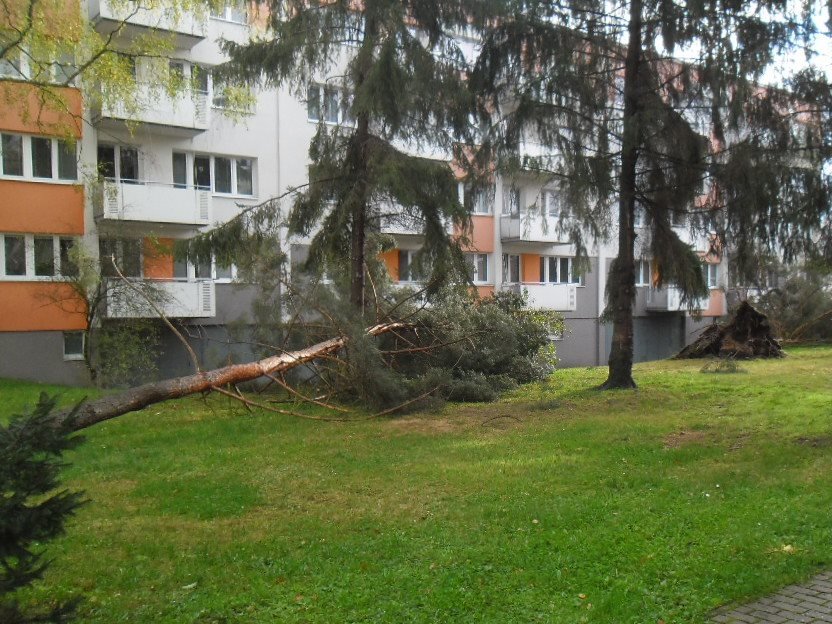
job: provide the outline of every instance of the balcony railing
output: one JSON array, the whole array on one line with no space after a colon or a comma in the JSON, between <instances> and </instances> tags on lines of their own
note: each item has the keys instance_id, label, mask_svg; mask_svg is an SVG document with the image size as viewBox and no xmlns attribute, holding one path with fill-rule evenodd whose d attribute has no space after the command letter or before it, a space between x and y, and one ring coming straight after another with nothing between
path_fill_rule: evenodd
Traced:
<instances>
[{"instance_id":1,"label":"balcony railing","mask_svg":"<svg viewBox=\"0 0 832 624\"><path fill-rule=\"evenodd\" d=\"M132 37L144 30L149 29L171 33L175 36L177 47L192 47L207 37L207 15L199 16L191 12L174 10L172 2L167 8L160 7L149 8L138 3L130 1L122 3L108 0L88 0L89 16L99 32L109 35L118 29L125 38Z\"/></svg>"},{"instance_id":2,"label":"balcony railing","mask_svg":"<svg viewBox=\"0 0 832 624\"><path fill-rule=\"evenodd\" d=\"M215 284L211 281L146 280L140 287L168 318L202 318L216 316L216 303ZM124 318L153 318L159 316L145 298L123 284L121 287L109 289L106 302L106 316L111 319Z\"/></svg>"},{"instance_id":3,"label":"balcony railing","mask_svg":"<svg viewBox=\"0 0 832 624\"><path fill-rule=\"evenodd\" d=\"M552 243L568 243L568 235L559 231L559 217L525 212L517 215L502 215L500 219L501 239L505 241L518 241Z\"/></svg>"},{"instance_id":4,"label":"balcony railing","mask_svg":"<svg viewBox=\"0 0 832 624\"><path fill-rule=\"evenodd\" d=\"M96 207L97 216L104 219L190 225L195 226L207 225L211 222L212 210L212 199L210 190L149 182L130 183L107 180L103 183Z\"/></svg>"},{"instance_id":5,"label":"balcony railing","mask_svg":"<svg viewBox=\"0 0 832 624\"><path fill-rule=\"evenodd\" d=\"M647 294L646 307L648 311L667 312L685 311L689 309L687 302L683 303L681 290L676 287L667 287L657 288L649 287ZM693 310L702 310L708 308L708 299L699 299L694 302Z\"/></svg>"},{"instance_id":6,"label":"balcony railing","mask_svg":"<svg viewBox=\"0 0 832 624\"><path fill-rule=\"evenodd\" d=\"M137 86L135 106L128 106L123 102L104 103L97 116L98 125L116 122L123 127L123 123L148 124L155 127L160 131L179 136L194 136L208 129L209 104L207 93L191 91L187 91L172 97L157 86L139 82Z\"/></svg>"},{"instance_id":7,"label":"balcony railing","mask_svg":"<svg viewBox=\"0 0 832 624\"><path fill-rule=\"evenodd\" d=\"M503 288L520 294L528 292L528 307L535 309L543 309L561 311L574 311L577 306L577 288L575 284L546 283L522 283L518 284L505 284Z\"/></svg>"},{"instance_id":8,"label":"balcony railing","mask_svg":"<svg viewBox=\"0 0 832 624\"><path fill-rule=\"evenodd\" d=\"M380 231L387 234L412 235L424 235L424 221L407 215L395 212L395 208L392 208L380 218ZM445 231L449 234L453 234L453 223L448 219L445 223Z\"/></svg>"}]
</instances>

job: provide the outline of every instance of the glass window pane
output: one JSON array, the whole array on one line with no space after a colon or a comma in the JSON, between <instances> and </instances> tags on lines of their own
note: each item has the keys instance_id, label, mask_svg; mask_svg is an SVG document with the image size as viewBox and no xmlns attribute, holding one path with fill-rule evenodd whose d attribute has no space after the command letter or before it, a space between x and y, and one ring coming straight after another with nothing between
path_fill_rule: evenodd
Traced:
<instances>
[{"instance_id":1,"label":"glass window pane","mask_svg":"<svg viewBox=\"0 0 832 624\"><path fill-rule=\"evenodd\" d=\"M556 257L548 257L548 281L551 283L556 283L558 280L558 265Z\"/></svg>"},{"instance_id":2,"label":"glass window pane","mask_svg":"<svg viewBox=\"0 0 832 624\"><path fill-rule=\"evenodd\" d=\"M307 97L307 116L309 120L316 121L320 121L320 88L318 85L310 84L308 88Z\"/></svg>"},{"instance_id":3,"label":"glass window pane","mask_svg":"<svg viewBox=\"0 0 832 624\"><path fill-rule=\"evenodd\" d=\"M52 178L52 140L47 138L32 137L31 141L32 149L32 156L33 176L41 178Z\"/></svg>"},{"instance_id":4,"label":"glass window pane","mask_svg":"<svg viewBox=\"0 0 832 624\"><path fill-rule=\"evenodd\" d=\"M211 190L210 158L206 156L194 156L194 184L200 189L207 190Z\"/></svg>"},{"instance_id":5,"label":"glass window pane","mask_svg":"<svg viewBox=\"0 0 832 624\"><path fill-rule=\"evenodd\" d=\"M214 191L218 193L232 193L231 170L231 159L220 157L214 157L214 180L215 184Z\"/></svg>"},{"instance_id":6,"label":"glass window pane","mask_svg":"<svg viewBox=\"0 0 832 624\"><path fill-rule=\"evenodd\" d=\"M209 86L208 83L208 71L200 67L194 66L192 69L192 75L193 87L198 93L207 94Z\"/></svg>"},{"instance_id":7,"label":"glass window pane","mask_svg":"<svg viewBox=\"0 0 832 624\"><path fill-rule=\"evenodd\" d=\"M23 236L13 236L7 235L4 237L5 257L5 274L8 276L20 276L25 275L26 271L25 260L25 240Z\"/></svg>"},{"instance_id":8,"label":"glass window pane","mask_svg":"<svg viewBox=\"0 0 832 624\"><path fill-rule=\"evenodd\" d=\"M326 121L332 123L337 123L339 120L339 110L340 106L339 97L339 93L337 89L328 87L324 89L324 116Z\"/></svg>"},{"instance_id":9,"label":"glass window pane","mask_svg":"<svg viewBox=\"0 0 832 624\"><path fill-rule=\"evenodd\" d=\"M541 256L539 259L539 282L546 282L545 274L545 270L546 266L545 257Z\"/></svg>"},{"instance_id":10,"label":"glass window pane","mask_svg":"<svg viewBox=\"0 0 832 624\"><path fill-rule=\"evenodd\" d=\"M176 188L185 188L187 185L187 166L186 155L183 153L178 153L174 152L172 156L173 176L173 183Z\"/></svg>"},{"instance_id":11,"label":"glass window pane","mask_svg":"<svg viewBox=\"0 0 832 624\"><path fill-rule=\"evenodd\" d=\"M126 239L122 241L122 250L121 267L122 273L127 277L141 277L141 244L139 240L133 239Z\"/></svg>"},{"instance_id":12,"label":"glass window pane","mask_svg":"<svg viewBox=\"0 0 832 624\"><path fill-rule=\"evenodd\" d=\"M117 241L113 239L99 239L99 257L101 274L106 277L116 277L117 275L113 265L112 258L115 257L117 262L118 260L116 256L117 244L116 246Z\"/></svg>"},{"instance_id":13,"label":"glass window pane","mask_svg":"<svg viewBox=\"0 0 832 624\"><path fill-rule=\"evenodd\" d=\"M79 358L84 356L84 332L64 332L63 336L64 340L64 357L69 358Z\"/></svg>"},{"instance_id":14,"label":"glass window pane","mask_svg":"<svg viewBox=\"0 0 832 624\"><path fill-rule=\"evenodd\" d=\"M61 275L71 277L76 277L79 273L77 264L73 261L71 252L74 247L75 243L74 239L70 238L61 238L59 242L60 264L60 271Z\"/></svg>"},{"instance_id":15,"label":"glass window pane","mask_svg":"<svg viewBox=\"0 0 832 624\"><path fill-rule=\"evenodd\" d=\"M237 187L236 192L241 195L253 195L253 186L252 163L252 159L236 159L236 179Z\"/></svg>"},{"instance_id":16,"label":"glass window pane","mask_svg":"<svg viewBox=\"0 0 832 624\"><path fill-rule=\"evenodd\" d=\"M569 279L569 258L559 258L560 266L559 283L568 283Z\"/></svg>"},{"instance_id":17,"label":"glass window pane","mask_svg":"<svg viewBox=\"0 0 832 624\"><path fill-rule=\"evenodd\" d=\"M173 277L179 279L187 279L188 275L187 266L187 260L180 258L174 258Z\"/></svg>"},{"instance_id":18,"label":"glass window pane","mask_svg":"<svg viewBox=\"0 0 832 624\"><path fill-rule=\"evenodd\" d=\"M478 264L477 267L477 281L484 282L488 280L487 261L487 254L478 254L477 257Z\"/></svg>"},{"instance_id":19,"label":"glass window pane","mask_svg":"<svg viewBox=\"0 0 832 624\"><path fill-rule=\"evenodd\" d=\"M410 268L409 255L408 251L403 250L399 250L399 281L404 281L402 282L410 281Z\"/></svg>"},{"instance_id":20,"label":"glass window pane","mask_svg":"<svg viewBox=\"0 0 832 624\"><path fill-rule=\"evenodd\" d=\"M216 279L232 279L232 268L230 265L226 266L220 265L219 262L216 266Z\"/></svg>"},{"instance_id":21,"label":"glass window pane","mask_svg":"<svg viewBox=\"0 0 832 624\"><path fill-rule=\"evenodd\" d=\"M211 279L211 263L210 259L204 259L206 260L201 260L196 263L194 268L195 270L195 278L200 279Z\"/></svg>"},{"instance_id":22,"label":"glass window pane","mask_svg":"<svg viewBox=\"0 0 832 624\"><path fill-rule=\"evenodd\" d=\"M510 277L511 281L516 283L520 281L520 257L517 255L510 255L509 259L510 261Z\"/></svg>"},{"instance_id":23,"label":"glass window pane","mask_svg":"<svg viewBox=\"0 0 832 624\"><path fill-rule=\"evenodd\" d=\"M56 274L55 268L54 251L54 245L52 237L34 237L34 244L35 276L52 276Z\"/></svg>"},{"instance_id":24,"label":"glass window pane","mask_svg":"<svg viewBox=\"0 0 832 624\"><path fill-rule=\"evenodd\" d=\"M122 147L120 150L120 180L123 182L133 183L139 181L139 165L138 152L136 148L130 148Z\"/></svg>"},{"instance_id":25,"label":"glass window pane","mask_svg":"<svg viewBox=\"0 0 832 624\"><path fill-rule=\"evenodd\" d=\"M15 78L22 78L24 77L21 70L20 57L19 51L11 50L0 60L0 76Z\"/></svg>"},{"instance_id":26,"label":"glass window pane","mask_svg":"<svg viewBox=\"0 0 832 624\"><path fill-rule=\"evenodd\" d=\"M2 172L6 175L12 175L23 176L23 160L22 137L17 135L2 134Z\"/></svg>"},{"instance_id":27,"label":"glass window pane","mask_svg":"<svg viewBox=\"0 0 832 624\"><path fill-rule=\"evenodd\" d=\"M64 180L77 180L77 160L75 144L64 141L58 141L58 178Z\"/></svg>"},{"instance_id":28,"label":"glass window pane","mask_svg":"<svg viewBox=\"0 0 832 624\"><path fill-rule=\"evenodd\" d=\"M115 149L113 146L103 145L99 145L97 151L98 167L99 175L105 178L112 180L116 179L115 154Z\"/></svg>"}]
</instances>

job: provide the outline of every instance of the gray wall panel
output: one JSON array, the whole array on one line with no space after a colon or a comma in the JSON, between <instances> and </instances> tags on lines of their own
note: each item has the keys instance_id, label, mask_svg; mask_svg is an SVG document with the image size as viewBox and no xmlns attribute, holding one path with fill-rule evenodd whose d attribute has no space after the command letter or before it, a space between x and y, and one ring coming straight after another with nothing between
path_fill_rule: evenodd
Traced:
<instances>
[{"instance_id":1,"label":"gray wall panel","mask_svg":"<svg viewBox=\"0 0 832 624\"><path fill-rule=\"evenodd\" d=\"M0 332L0 377L66 385L89 385L90 382L85 363L81 361L64 361L63 356L63 331L41 331L39 332Z\"/></svg>"}]
</instances>

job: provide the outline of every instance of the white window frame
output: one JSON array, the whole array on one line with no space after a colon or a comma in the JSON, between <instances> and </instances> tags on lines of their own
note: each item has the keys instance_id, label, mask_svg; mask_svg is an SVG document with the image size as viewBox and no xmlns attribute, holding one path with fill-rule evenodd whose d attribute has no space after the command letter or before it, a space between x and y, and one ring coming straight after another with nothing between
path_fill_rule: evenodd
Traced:
<instances>
[{"instance_id":1,"label":"white window frame","mask_svg":"<svg viewBox=\"0 0 832 624\"><path fill-rule=\"evenodd\" d=\"M508 216L512 218L519 218L520 214L521 198L521 191L519 187L512 185L504 189L504 193L502 209L502 216Z\"/></svg>"},{"instance_id":2,"label":"white window frame","mask_svg":"<svg viewBox=\"0 0 832 624\"><path fill-rule=\"evenodd\" d=\"M20 180L33 182L70 185L75 185L79 183L78 168L78 142L72 143L58 138L39 135L29 135L16 132L0 132L0 136L15 136L21 138L22 169L22 175L8 174L4 171L3 156L3 145L2 138L0 138L0 179ZM50 153L51 177L35 177L34 172L32 139L43 139L50 142ZM75 178L60 178L59 167L60 162L59 151L61 143L72 147L71 151L75 156Z\"/></svg>"},{"instance_id":3,"label":"white window frame","mask_svg":"<svg viewBox=\"0 0 832 624\"><path fill-rule=\"evenodd\" d=\"M490 254L482 253L466 253L465 257L472 269L472 282L477 285L490 284L489 280L490 264ZM484 262L485 276L480 276L479 266L480 262Z\"/></svg>"},{"instance_id":4,"label":"white window frame","mask_svg":"<svg viewBox=\"0 0 832 624\"><path fill-rule=\"evenodd\" d=\"M583 275L575 275L574 266L575 258L568 256L560 256L540 255L542 268L540 277L541 283L557 285L573 284L577 286L584 286ZM565 277L561 275L562 260L568 260L567 274ZM551 280L550 270L552 265L551 260L555 261L556 272L555 279Z\"/></svg>"},{"instance_id":5,"label":"white window frame","mask_svg":"<svg viewBox=\"0 0 832 624\"><path fill-rule=\"evenodd\" d=\"M354 122L348 117L348 113L351 103L351 97L348 91L342 86L333 84L312 82L307 87L307 96L306 103L307 121L316 124L321 123L332 126L353 126ZM336 94L338 102L336 120L325 119L326 101L327 94ZM316 89L317 107L317 117L312 115L309 104L313 96L313 89Z\"/></svg>"},{"instance_id":6,"label":"white window frame","mask_svg":"<svg viewBox=\"0 0 832 624\"><path fill-rule=\"evenodd\" d=\"M248 7L246 2L227 2L221 9L217 10L212 9L209 16L213 19L241 25L249 25ZM242 22L239 12L242 11Z\"/></svg>"},{"instance_id":7,"label":"white window frame","mask_svg":"<svg viewBox=\"0 0 832 624\"><path fill-rule=\"evenodd\" d=\"M398 270L398 282L401 283L408 284L421 283L424 279L413 279L413 272L411 268L415 257L419 250L407 249L398 249L399 254L398 259L399 263ZM401 264L401 254L405 254L407 258L408 274L408 279L402 279Z\"/></svg>"},{"instance_id":8,"label":"white window frame","mask_svg":"<svg viewBox=\"0 0 832 624\"><path fill-rule=\"evenodd\" d=\"M126 239L118 237L99 237L99 256L101 243L105 240L115 241L116 246L115 250L116 260L119 270L124 271L124 250L123 245L125 240L137 241L139 254L138 259L139 275L124 275L128 279L144 279L145 262L144 251L144 241L140 238L135 239L131 238ZM105 262L110 262L109 258L103 258L99 257L99 264L102 276L105 276L105 272L103 268ZM109 276L105 277L108 279L118 279L117 277Z\"/></svg>"},{"instance_id":9,"label":"white window frame","mask_svg":"<svg viewBox=\"0 0 832 624\"><path fill-rule=\"evenodd\" d=\"M671 227L676 228L685 228L687 225L687 214L682 211L672 211L670 217Z\"/></svg>"},{"instance_id":10,"label":"white window frame","mask_svg":"<svg viewBox=\"0 0 832 624\"><path fill-rule=\"evenodd\" d=\"M197 188L194 173L194 161L196 157L209 158L209 167L210 187L199 187L199 190L209 190L214 196L223 197L256 198L258 187L257 180L258 163L257 158L247 156L199 153L176 150L171 150L171 186L178 188L185 188L192 189ZM216 191L216 158L228 159L231 163L231 192ZM237 169L241 160L248 160L251 164L251 182L252 190L251 194L240 193L238 188ZM173 180L173 157L174 153L185 155L185 163L186 181L184 186Z\"/></svg>"},{"instance_id":11,"label":"white window frame","mask_svg":"<svg viewBox=\"0 0 832 624\"><path fill-rule=\"evenodd\" d=\"M636 259L635 264L635 287L647 287L652 286L652 262L648 259L642 258L640 259Z\"/></svg>"},{"instance_id":12,"label":"white window frame","mask_svg":"<svg viewBox=\"0 0 832 624\"><path fill-rule=\"evenodd\" d=\"M232 263L229 268L231 273L230 277L218 277L218 264L215 256L212 255L210 267L210 277L196 277L196 271L197 266L190 259L186 263L186 276L184 277L174 275L173 280L178 282L211 281L221 284L225 284L235 282L238 276L238 272L236 264Z\"/></svg>"},{"instance_id":13,"label":"white window frame","mask_svg":"<svg viewBox=\"0 0 832 624\"><path fill-rule=\"evenodd\" d=\"M490 193L485 189L479 192L475 193L463 183L459 183L458 188L458 195L460 204L465 205L467 195L472 195L470 209L470 214L475 215L488 215L492 214L492 203L489 199Z\"/></svg>"},{"instance_id":14,"label":"white window frame","mask_svg":"<svg viewBox=\"0 0 832 624\"><path fill-rule=\"evenodd\" d=\"M642 228L646 227L646 222L647 216L646 211L643 206L636 205L634 210L633 227L636 228Z\"/></svg>"},{"instance_id":15,"label":"white window frame","mask_svg":"<svg viewBox=\"0 0 832 624\"><path fill-rule=\"evenodd\" d=\"M82 331L67 331L63 333L63 359L66 361L81 361L85 359L84 353L86 344L86 332ZM66 347L66 343L68 335L78 335L79 333L81 337L81 352L67 352Z\"/></svg>"},{"instance_id":16,"label":"white window frame","mask_svg":"<svg viewBox=\"0 0 832 624\"><path fill-rule=\"evenodd\" d=\"M519 254L505 253L503 255L503 282L509 284L518 284L523 282L522 267L522 259ZM512 260L515 260L517 264L517 280L512 280L511 276Z\"/></svg>"},{"instance_id":17,"label":"white window frame","mask_svg":"<svg viewBox=\"0 0 832 624\"><path fill-rule=\"evenodd\" d=\"M0 281L46 281L50 282L65 281L72 278L63 274L60 250L61 240L70 240L77 244L78 238L72 236L35 233L1 233L0 238ZM24 237L24 275L6 275L5 237ZM35 238L52 239L53 259L54 272L50 275L36 275L35 256Z\"/></svg>"},{"instance_id":18,"label":"white window frame","mask_svg":"<svg viewBox=\"0 0 832 624\"><path fill-rule=\"evenodd\" d=\"M718 288L719 280L719 263L705 263L703 269L704 267L705 278L709 289L714 289Z\"/></svg>"},{"instance_id":19,"label":"white window frame","mask_svg":"<svg viewBox=\"0 0 832 624\"><path fill-rule=\"evenodd\" d=\"M98 159L98 148L105 147L113 148L114 152L114 171L115 177L111 178L104 178L109 181L120 184L144 184L143 175L144 169L143 154L142 150L133 145L121 145L104 142L101 142L96 145L96 166L98 170L98 174L101 175ZM136 153L136 159L137 167L136 178L123 178L121 170L121 151L124 150L134 150Z\"/></svg>"}]
</instances>

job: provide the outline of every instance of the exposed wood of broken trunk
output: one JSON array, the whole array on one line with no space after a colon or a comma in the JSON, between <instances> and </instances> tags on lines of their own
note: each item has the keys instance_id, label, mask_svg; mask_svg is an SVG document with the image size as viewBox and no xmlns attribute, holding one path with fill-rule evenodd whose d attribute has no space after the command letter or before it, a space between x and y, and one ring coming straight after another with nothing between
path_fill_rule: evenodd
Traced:
<instances>
[{"instance_id":1,"label":"exposed wood of broken trunk","mask_svg":"<svg viewBox=\"0 0 832 624\"><path fill-rule=\"evenodd\" d=\"M713 357L743 359L762 357L766 358L783 357L783 353L779 343L771 333L771 327L767 317L758 311L746 301L741 303L731 319L726 324L714 324L706 328L697 340L683 349L674 358L679 359L691 359Z\"/></svg>"},{"instance_id":2,"label":"exposed wood of broken trunk","mask_svg":"<svg viewBox=\"0 0 832 624\"><path fill-rule=\"evenodd\" d=\"M348 344L348 337L341 336L311 346L301 350L285 353L249 363L232 365L196 374L142 385L112 396L108 396L83 404L78 411L72 423L72 428L76 430L85 428L106 420L161 402L197 393L207 392L229 384L236 384L257 379L266 375L274 375L340 350ZM397 322L375 325L366 330L367 336L376 336L395 330L408 328L409 324ZM68 415L67 411L55 417L61 423Z\"/></svg>"}]
</instances>

